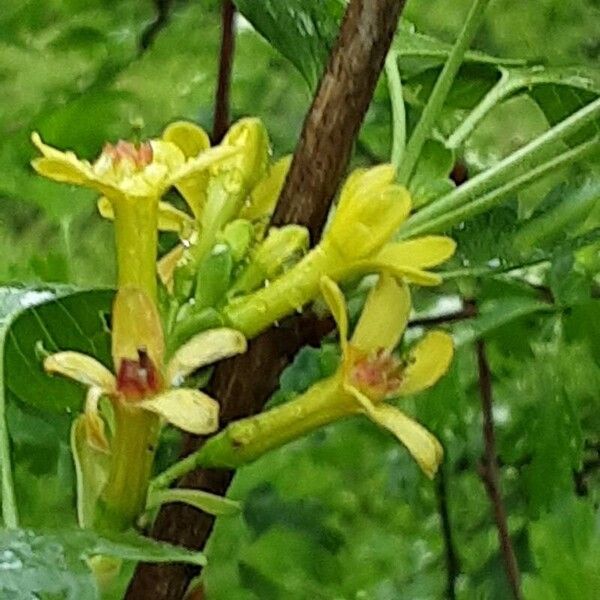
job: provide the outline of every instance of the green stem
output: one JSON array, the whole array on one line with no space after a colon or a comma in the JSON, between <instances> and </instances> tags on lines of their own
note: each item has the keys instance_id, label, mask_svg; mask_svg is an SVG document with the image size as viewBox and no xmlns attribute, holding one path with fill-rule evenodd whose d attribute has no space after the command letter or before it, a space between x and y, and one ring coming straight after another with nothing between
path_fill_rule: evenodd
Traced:
<instances>
[{"instance_id":1,"label":"green stem","mask_svg":"<svg viewBox=\"0 0 600 600\"><path fill-rule=\"evenodd\" d=\"M223 310L223 315L229 326L239 330L248 338L253 337L286 316L302 309L304 305L318 296L321 277L331 271L335 261L335 254L330 246L323 241L292 268L267 286L251 294L233 299Z\"/></svg>"},{"instance_id":2,"label":"green stem","mask_svg":"<svg viewBox=\"0 0 600 600\"><path fill-rule=\"evenodd\" d=\"M349 415L359 412L358 404L351 396L343 392L339 373L331 377L319 382L298 398L260 414L232 423L225 429L208 440L201 449L175 464L155 478L150 486L153 490L166 487L186 473L198 467L234 469L255 460L267 452L298 438L317 428Z\"/></svg>"},{"instance_id":3,"label":"green stem","mask_svg":"<svg viewBox=\"0 0 600 600\"><path fill-rule=\"evenodd\" d=\"M385 69L388 85L392 111L393 133L391 157L391 161L398 172L406 146L406 114L402 88L402 84L397 62L398 54L396 51L390 51L385 62Z\"/></svg>"},{"instance_id":4,"label":"green stem","mask_svg":"<svg viewBox=\"0 0 600 600\"><path fill-rule=\"evenodd\" d=\"M400 233L400 238L406 238L427 233L443 231L475 215L486 211L503 201L509 196L531 184L542 177L559 169L568 166L598 150L600 138L596 137L542 164L501 186L459 207L424 221L416 222L410 219Z\"/></svg>"},{"instance_id":5,"label":"green stem","mask_svg":"<svg viewBox=\"0 0 600 600\"><path fill-rule=\"evenodd\" d=\"M128 406L123 402L118 400L114 403L115 429L111 444L111 460L107 483L99 500L96 517L97 526L107 529L125 529L131 526L144 507L160 425L158 415ZM157 299L156 266L158 231L158 198L121 197L113 202L118 268L118 288L133 287L143 291L155 304ZM130 330L133 337L146 335L130 323L120 323L119 327L125 331ZM143 348L146 340L132 339L131 343L134 347ZM113 356L117 370L122 356ZM145 319L145 315L139 315L140 322Z\"/></svg>"},{"instance_id":6,"label":"green stem","mask_svg":"<svg viewBox=\"0 0 600 600\"><path fill-rule=\"evenodd\" d=\"M482 21L489 0L474 0L466 19L464 26L458 37L438 78L421 116L411 136L407 146L405 155L398 173L398 181L406 186L409 182L425 142L430 135L434 125L439 115L467 51Z\"/></svg>"},{"instance_id":7,"label":"green stem","mask_svg":"<svg viewBox=\"0 0 600 600\"><path fill-rule=\"evenodd\" d=\"M502 68L500 80L495 84L455 130L446 141L446 145L449 149L454 150L461 146L464 142L471 134L477 126L496 105L523 86L523 82L520 81L515 84L510 81L509 72Z\"/></svg>"},{"instance_id":8,"label":"green stem","mask_svg":"<svg viewBox=\"0 0 600 600\"><path fill-rule=\"evenodd\" d=\"M496 187L503 185L508 182L515 176L515 172L522 172L535 167L538 162L544 158L549 158L548 153L556 143L564 140L577 132L600 116L600 97L578 111L523 147L508 156L489 169L474 177L448 194L426 206L411 217L402 229L402 236L406 238L406 232L411 231L417 227L453 209L470 200L478 197Z\"/></svg>"},{"instance_id":9,"label":"green stem","mask_svg":"<svg viewBox=\"0 0 600 600\"><path fill-rule=\"evenodd\" d=\"M101 528L123 530L131 526L144 509L149 480L151 475L154 453L159 431L159 420L156 415L148 411L133 409L120 402L115 404L115 432L111 446L111 462L108 481L97 508L96 525Z\"/></svg>"},{"instance_id":10,"label":"green stem","mask_svg":"<svg viewBox=\"0 0 600 600\"><path fill-rule=\"evenodd\" d=\"M10 449L10 444L6 412L6 387L2 384L0 391L0 463L2 484L1 486L2 514L4 526L9 529L16 529L18 526L18 513L15 495L12 468L12 459ZM11 323L5 323L0 329L0 382L4 382L4 335Z\"/></svg>"}]
</instances>

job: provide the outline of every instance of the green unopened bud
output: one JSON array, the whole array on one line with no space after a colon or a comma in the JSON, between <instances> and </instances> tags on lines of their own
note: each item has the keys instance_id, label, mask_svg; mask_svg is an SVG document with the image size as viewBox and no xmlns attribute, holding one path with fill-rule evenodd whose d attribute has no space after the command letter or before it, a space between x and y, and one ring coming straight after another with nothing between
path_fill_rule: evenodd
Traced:
<instances>
[{"instance_id":1,"label":"green unopened bud","mask_svg":"<svg viewBox=\"0 0 600 600\"><path fill-rule=\"evenodd\" d=\"M252 224L248 221L244 219L237 219L226 225L222 232L218 235L218 239L228 245L231 250L231 254L234 262L240 262L247 254L254 237L254 230Z\"/></svg>"},{"instance_id":2,"label":"green unopened bud","mask_svg":"<svg viewBox=\"0 0 600 600\"><path fill-rule=\"evenodd\" d=\"M281 228L271 228L267 237L256 249L247 267L232 288L231 295L238 293L247 293L261 286L265 280L270 280L275 278L298 262L307 251L309 243L309 237L308 230L304 227L296 225L292 225Z\"/></svg>"},{"instance_id":3,"label":"green unopened bud","mask_svg":"<svg viewBox=\"0 0 600 600\"><path fill-rule=\"evenodd\" d=\"M229 287L233 265L232 252L227 244L221 243L215 246L210 254L203 259L198 268L196 284L195 300L196 310L201 310L205 308L218 306L222 301Z\"/></svg>"}]
</instances>

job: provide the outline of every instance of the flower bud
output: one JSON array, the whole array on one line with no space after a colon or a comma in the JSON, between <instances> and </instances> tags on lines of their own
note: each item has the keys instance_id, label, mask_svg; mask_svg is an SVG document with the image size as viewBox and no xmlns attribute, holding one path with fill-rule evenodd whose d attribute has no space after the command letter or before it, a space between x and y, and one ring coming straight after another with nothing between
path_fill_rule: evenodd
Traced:
<instances>
[{"instance_id":1,"label":"flower bud","mask_svg":"<svg viewBox=\"0 0 600 600\"><path fill-rule=\"evenodd\" d=\"M341 193L339 202L330 227L326 233L325 239L333 243L345 260L352 260L366 257L381 248L392 236L409 214L411 204L409 194L404 187L393 184L394 173L391 165L383 165L366 171L360 171L351 175Z\"/></svg>"},{"instance_id":2,"label":"flower bud","mask_svg":"<svg viewBox=\"0 0 600 600\"><path fill-rule=\"evenodd\" d=\"M249 292L261 286L265 280L274 279L298 261L307 251L309 243L309 235L306 228L298 225L291 225L281 228L271 228L266 238L256 249L246 269L235 283L232 289L232 294Z\"/></svg>"}]
</instances>

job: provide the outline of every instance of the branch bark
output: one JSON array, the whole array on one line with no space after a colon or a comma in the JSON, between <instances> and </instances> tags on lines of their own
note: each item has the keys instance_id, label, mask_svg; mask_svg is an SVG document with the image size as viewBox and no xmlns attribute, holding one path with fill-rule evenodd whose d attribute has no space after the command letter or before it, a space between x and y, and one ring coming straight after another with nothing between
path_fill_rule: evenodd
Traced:
<instances>
[{"instance_id":1,"label":"branch bark","mask_svg":"<svg viewBox=\"0 0 600 600\"><path fill-rule=\"evenodd\" d=\"M300 140L272 221L273 225L296 223L307 226L313 242L319 238L332 200L346 169L354 140L369 105L398 21L405 0L351 0L342 22L339 36L313 102L305 120ZM252 342L247 354L218 364L209 391L220 400L222 424L259 412L277 384L280 373L299 348L307 344L317 344L330 325L330 319L320 323L308 314L290 318L285 325L265 332ZM195 568L174 563L161 565L140 564L125 596L129 600L178 600L182 598L190 581L198 573ZM212 517L188 506L178 504L164 507L160 512L152 530L153 537L192 548L202 549L210 534L214 521ZM203 489L220 494L225 494L233 475L230 471L198 470L185 477L178 485ZM200 447L203 438L186 436L184 456Z\"/></svg>"},{"instance_id":2,"label":"branch bark","mask_svg":"<svg viewBox=\"0 0 600 600\"><path fill-rule=\"evenodd\" d=\"M235 43L234 25L235 7L232 0L223 0L221 7L221 41L220 56L217 88L215 98L215 107L213 125L212 140L214 144L219 143L222 139L227 131L230 121L230 98L231 76Z\"/></svg>"},{"instance_id":3,"label":"branch bark","mask_svg":"<svg viewBox=\"0 0 600 600\"><path fill-rule=\"evenodd\" d=\"M484 340L479 340L476 345L479 376L479 383L483 415L484 461L480 469L480 473L493 509L495 523L497 528L501 554L503 559L506 575L515 600L522 600L521 583L520 573L509 531L506 511L502 497L496 449L496 443L493 419L493 403L490 366L487 359Z\"/></svg>"}]
</instances>

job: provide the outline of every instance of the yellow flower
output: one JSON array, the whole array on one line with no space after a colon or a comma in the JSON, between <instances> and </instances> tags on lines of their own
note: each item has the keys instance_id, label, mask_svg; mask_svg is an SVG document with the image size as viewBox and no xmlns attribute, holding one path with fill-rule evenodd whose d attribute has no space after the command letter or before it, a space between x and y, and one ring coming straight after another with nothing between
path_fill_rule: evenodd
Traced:
<instances>
[{"instance_id":1,"label":"yellow flower","mask_svg":"<svg viewBox=\"0 0 600 600\"><path fill-rule=\"evenodd\" d=\"M372 273L386 273L403 280L420 285L431 286L441 283L441 277L427 270L451 258L457 244L451 238L432 235L400 242L390 241L410 213L411 201L407 189L394 183L395 171L391 165L382 165L366 170L360 169L351 174L342 189L335 213L319 244L292 268L263 288L249 294L233 298L223 311L225 321L248 336L253 336L289 314L297 310L318 296L321 277L326 276L336 281Z\"/></svg>"},{"instance_id":2,"label":"yellow flower","mask_svg":"<svg viewBox=\"0 0 600 600\"><path fill-rule=\"evenodd\" d=\"M164 342L160 320L154 305L147 295L137 288L128 287L118 290L113 311L112 350L115 374L94 358L77 352L65 351L49 355L44 362L45 371L74 379L88 388L84 411L87 440L93 447L106 451L110 449L98 407L99 400L104 397L132 412L143 410L157 414L180 429L197 434L211 433L218 428L218 403L209 396L198 390L179 387L187 375L201 367L246 350L246 340L238 331L225 328L208 330L196 336L177 350L168 362L164 365Z\"/></svg>"},{"instance_id":3,"label":"yellow flower","mask_svg":"<svg viewBox=\"0 0 600 600\"><path fill-rule=\"evenodd\" d=\"M426 475L433 477L443 457L443 450L437 439L428 431L396 407L386 403L388 399L415 394L434 385L448 370L453 354L453 344L450 335L440 331L429 332L402 358L395 357L392 352L402 337L407 324L410 307L410 295L407 285L384 273L369 295L352 338L348 341L348 318L344 297L338 286L330 278L324 277L321 283L322 293L337 323L343 355L342 365L335 377L340 378L335 401L344 405L353 405L375 423L393 433L406 447Z\"/></svg>"},{"instance_id":4,"label":"yellow flower","mask_svg":"<svg viewBox=\"0 0 600 600\"><path fill-rule=\"evenodd\" d=\"M455 250L456 244L451 238L440 236L428 236L404 242L394 242L390 241L411 212L411 201L408 191L395 183L395 168L391 165L385 164L369 169L358 169L351 174L343 187L330 227L326 230L321 243L324 251L338 255L339 266L327 274L336 279L371 272L386 272L420 285L438 285L441 281L440 277L424 270L438 265L450 258Z\"/></svg>"},{"instance_id":5,"label":"yellow flower","mask_svg":"<svg viewBox=\"0 0 600 600\"><path fill-rule=\"evenodd\" d=\"M41 153L42 157L34 159L31 164L38 173L53 180L92 188L113 202L125 197L158 199L168 188L192 177L198 172L202 172L217 161L231 157L239 151L236 147L226 145L204 150L193 156L186 156L175 143L157 139L136 144L120 140L116 145L106 144L98 158L93 163L77 158L73 152L63 152L44 144L38 133L32 133L32 141Z\"/></svg>"}]
</instances>

